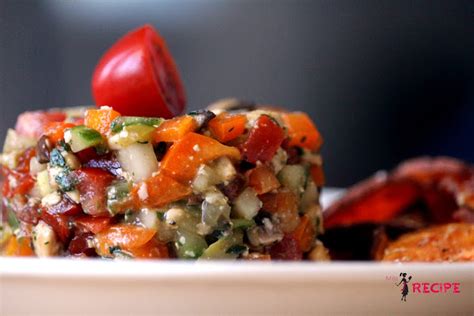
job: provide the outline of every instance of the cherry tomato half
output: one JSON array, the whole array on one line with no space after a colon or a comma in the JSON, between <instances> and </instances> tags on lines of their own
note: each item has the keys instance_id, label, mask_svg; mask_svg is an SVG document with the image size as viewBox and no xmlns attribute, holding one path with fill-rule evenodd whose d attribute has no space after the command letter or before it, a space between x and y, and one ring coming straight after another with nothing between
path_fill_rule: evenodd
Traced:
<instances>
[{"instance_id":1,"label":"cherry tomato half","mask_svg":"<svg viewBox=\"0 0 474 316\"><path fill-rule=\"evenodd\" d=\"M152 26L146 25L130 32L116 42L102 57L95 69L92 81L92 90L97 106L108 105L112 107L123 115L157 117L170 118L183 112L186 102L184 88L175 64L164 40Z\"/></svg>"}]
</instances>

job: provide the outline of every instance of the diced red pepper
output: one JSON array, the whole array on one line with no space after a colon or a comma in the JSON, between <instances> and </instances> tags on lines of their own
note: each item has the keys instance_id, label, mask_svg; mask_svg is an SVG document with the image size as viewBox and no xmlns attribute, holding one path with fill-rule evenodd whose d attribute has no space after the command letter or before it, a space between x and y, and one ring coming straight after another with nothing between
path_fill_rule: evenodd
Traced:
<instances>
[{"instance_id":1,"label":"diced red pepper","mask_svg":"<svg viewBox=\"0 0 474 316\"><path fill-rule=\"evenodd\" d=\"M314 124L307 114L299 112L292 113L286 113L282 114L282 118L285 124L288 129L288 135L290 140L289 145L303 147L313 151L319 150L323 142L323 140L319 132Z\"/></svg>"},{"instance_id":2,"label":"diced red pepper","mask_svg":"<svg viewBox=\"0 0 474 316\"><path fill-rule=\"evenodd\" d=\"M120 116L119 112L115 111L111 108L103 107L99 109L91 109L87 110L85 114L84 125L88 127L98 131L102 134L105 135L109 133L111 124L114 119Z\"/></svg>"},{"instance_id":3,"label":"diced red pepper","mask_svg":"<svg viewBox=\"0 0 474 316\"><path fill-rule=\"evenodd\" d=\"M153 135L153 139L155 143L162 142L175 142L182 138L188 133L194 132L197 128L198 125L195 119L192 116L187 115L179 117L164 121L156 130Z\"/></svg>"},{"instance_id":4,"label":"diced red pepper","mask_svg":"<svg viewBox=\"0 0 474 316\"><path fill-rule=\"evenodd\" d=\"M104 170L92 168L83 168L76 171L77 177L77 181L76 187L80 194L80 200L84 212L93 216L111 216L107 209L107 202L106 191L114 179L112 175Z\"/></svg>"},{"instance_id":5,"label":"diced red pepper","mask_svg":"<svg viewBox=\"0 0 474 316\"><path fill-rule=\"evenodd\" d=\"M64 139L64 133L66 129L71 128L75 126L76 125L72 123L60 122L51 122L47 124L46 123L44 133L53 144L57 144L59 141Z\"/></svg>"},{"instance_id":6,"label":"diced red pepper","mask_svg":"<svg viewBox=\"0 0 474 316\"><path fill-rule=\"evenodd\" d=\"M267 193L280 187L280 183L276 177L273 171L268 167L264 165L260 165L253 169L248 172L248 185L254 188L254 189L258 195Z\"/></svg>"},{"instance_id":7,"label":"diced red pepper","mask_svg":"<svg viewBox=\"0 0 474 316\"><path fill-rule=\"evenodd\" d=\"M191 194L192 192L190 185L181 183L170 177L162 172L160 172L148 179L140 185L134 188L132 195L136 205L142 205L150 207L160 207L172 202L177 201Z\"/></svg>"},{"instance_id":8,"label":"diced red pepper","mask_svg":"<svg viewBox=\"0 0 474 316\"><path fill-rule=\"evenodd\" d=\"M221 142L225 143L234 139L238 137L244 133L247 120L246 116L242 114L237 114L221 113L211 120L208 124L209 129L213 135L215 137Z\"/></svg>"},{"instance_id":9,"label":"diced red pepper","mask_svg":"<svg viewBox=\"0 0 474 316\"><path fill-rule=\"evenodd\" d=\"M7 256L33 256L34 252L31 246L31 239L28 237L24 237L18 238L15 236L11 236L8 241L5 247L4 251L4 255Z\"/></svg>"},{"instance_id":10,"label":"diced red pepper","mask_svg":"<svg viewBox=\"0 0 474 316\"><path fill-rule=\"evenodd\" d=\"M111 256L110 249L113 247L119 247L125 250L141 247L150 241L156 233L157 231L139 226L127 224L119 224L112 226L105 230L100 232L95 236L97 253L102 256Z\"/></svg>"},{"instance_id":11,"label":"diced red pepper","mask_svg":"<svg viewBox=\"0 0 474 316\"><path fill-rule=\"evenodd\" d=\"M325 183L325 176L323 171L322 166L314 165L312 165L310 169L311 176L313 180L314 183L319 187L323 186Z\"/></svg>"},{"instance_id":12,"label":"diced red pepper","mask_svg":"<svg viewBox=\"0 0 474 316\"><path fill-rule=\"evenodd\" d=\"M129 248L125 250L135 258L144 259L164 259L169 258L169 252L165 243L161 243L154 239L153 239L148 242L142 246L134 248Z\"/></svg>"},{"instance_id":13,"label":"diced red pepper","mask_svg":"<svg viewBox=\"0 0 474 316\"><path fill-rule=\"evenodd\" d=\"M188 133L181 139L174 143L165 155L161 163L161 170L169 176L184 183L191 181L195 176L200 165L218 158L224 156L237 160L241 157L238 149L234 147L226 146L211 138L206 136L194 133Z\"/></svg>"},{"instance_id":14,"label":"diced red pepper","mask_svg":"<svg viewBox=\"0 0 474 316\"><path fill-rule=\"evenodd\" d=\"M314 242L316 235L316 231L314 226L310 219L308 215L302 215L300 223L292 234L293 238L298 242L300 248L304 253L310 250Z\"/></svg>"},{"instance_id":15,"label":"diced red pepper","mask_svg":"<svg viewBox=\"0 0 474 316\"><path fill-rule=\"evenodd\" d=\"M270 117L266 115L262 115L257 120L254 127L250 132L248 138L241 147L241 151L244 159L249 162L254 163L261 161L263 162L271 160L282 143L284 139L284 133L282 128Z\"/></svg>"}]
</instances>

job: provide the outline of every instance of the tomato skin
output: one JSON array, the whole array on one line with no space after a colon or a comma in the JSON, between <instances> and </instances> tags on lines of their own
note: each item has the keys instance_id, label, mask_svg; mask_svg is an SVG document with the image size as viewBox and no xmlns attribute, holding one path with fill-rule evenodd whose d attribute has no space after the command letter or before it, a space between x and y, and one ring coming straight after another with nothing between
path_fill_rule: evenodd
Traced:
<instances>
[{"instance_id":1,"label":"tomato skin","mask_svg":"<svg viewBox=\"0 0 474 316\"><path fill-rule=\"evenodd\" d=\"M141 116L170 118L181 113L185 109L186 99L183 85L174 62L164 40L152 26L145 25L130 32L117 41L102 57L94 72L92 83L92 89L95 101L98 106L107 105L112 107L123 115Z\"/></svg>"},{"instance_id":2,"label":"tomato skin","mask_svg":"<svg viewBox=\"0 0 474 316\"><path fill-rule=\"evenodd\" d=\"M261 115L257 120L254 127L250 132L248 138L241 147L242 154L245 160L252 163L259 161L265 162L271 160L282 143L284 139L284 134L283 130L273 119L266 115Z\"/></svg>"},{"instance_id":3,"label":"tomato skin","mask_svg":"<svg viewBox=\"0 0 474 316\"><path fill-rule=\"evenodd\" d=\"M94 216L111 216L107 209L106 192L107 187L111 184L114 178L111 174L101 169L89 168L82 168L82 169L75 171L78 181L76 187L80 194L80 199L82 207L85 213Z\"/></svg>"}]
</instances>

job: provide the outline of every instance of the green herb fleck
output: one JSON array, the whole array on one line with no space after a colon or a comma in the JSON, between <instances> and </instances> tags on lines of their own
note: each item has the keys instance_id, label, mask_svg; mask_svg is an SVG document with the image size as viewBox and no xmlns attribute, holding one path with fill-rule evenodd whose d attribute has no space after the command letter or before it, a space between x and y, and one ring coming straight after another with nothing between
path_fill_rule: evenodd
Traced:
<instances>
[{"instance_id":1,"label":"green herb fleck","mask_svg":"<svg viewBox=\"0 0 474 316\"><path fill-rule=\"evenodd\" d=\"M239 255L247 251L248 249L248 247L243 245L234 245L230 247L226 250L227 255L228 254L234 254Z\"/></svg>"}]
</instances>

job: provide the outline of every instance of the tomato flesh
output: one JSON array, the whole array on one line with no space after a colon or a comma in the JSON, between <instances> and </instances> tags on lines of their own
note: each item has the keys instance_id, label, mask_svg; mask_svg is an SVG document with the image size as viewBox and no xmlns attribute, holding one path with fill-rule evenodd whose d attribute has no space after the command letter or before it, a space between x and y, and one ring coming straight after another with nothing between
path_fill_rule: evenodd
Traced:
<instances>
[{"instance_id":1,"label":"tomato flesh","mask_svg":"<svg viewBox=\"0 0 474 316\"><path fill-rule=\"evenodd\" d=\"M257 120L254 127L250 132L249 136L245 143L241 147L241 151L244 159L252 163L259 161L265 162L271 160L282 143L284 139L284 134L283 130L273 119L266 115L262 115Z\"/></svg>"},{"instance_id":2,"label":"tomato flesh","mask_svg":"<svg viewBox=\"0 0 474 316\"><path fill-rule=\"evenodd\" d=\"M95 69L92 81L92 90L97 106L108 105L124 115L170 118L183 112L186 102L185 94L183 85L174 62L164 40L152 26L146 25L130 32L117 41L103 56Z\"/></svg>"},{"instance_id":3,"label":"tomato flesh","mask_svg":"<svg viewBox=\"0 0 474 316\"><path fill-rule=\"evenodd\" d=\"M76 186L80 194L80 200L84 212L93 216L110 215L107 209L106 191L108 186L111 184L114 178L111 174L101 169L89 168L84 168L76 171L78 182Z\"/></svg>"}]
</instances>

